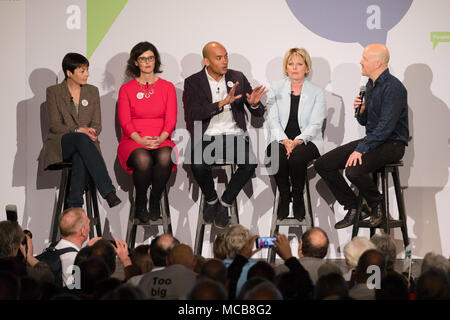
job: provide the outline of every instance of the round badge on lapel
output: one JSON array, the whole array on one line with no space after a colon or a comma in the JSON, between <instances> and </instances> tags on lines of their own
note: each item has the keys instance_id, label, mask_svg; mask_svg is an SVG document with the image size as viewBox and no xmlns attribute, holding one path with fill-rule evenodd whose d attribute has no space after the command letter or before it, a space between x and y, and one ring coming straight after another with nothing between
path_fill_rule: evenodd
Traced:
<instances>
[{"instance_id":1,"label":"round badge on lapel","mask_svg":"<svg viewBox=\"0 0 450 320\"><path fill-rule=\"evenodd\" d=\"M86 107L87 105L88 107L88 101L85 99L84 98L81 102L82 106Z\"/></svg>"},{"instance_id":2,"label":"round badge on lapel","mask_svg":"<svg viewBox=\"0 0 450 320\"><path fill-rule=\"evenodd\" d=\"M139 99L143 99L144 95L143 92L138 92L136 96L138 100Z\"/></svg>"},{"instance_id":3,"label":"round badge on lapel","mask_svg":"<svg viewBox=\"0 0 450 320\"><path fill-rule=\"evenodd\" d=\"M234 83L232 81L228 81L227 84L228 87L231 88L233 87Z\"/></svg>"}]
</instances>

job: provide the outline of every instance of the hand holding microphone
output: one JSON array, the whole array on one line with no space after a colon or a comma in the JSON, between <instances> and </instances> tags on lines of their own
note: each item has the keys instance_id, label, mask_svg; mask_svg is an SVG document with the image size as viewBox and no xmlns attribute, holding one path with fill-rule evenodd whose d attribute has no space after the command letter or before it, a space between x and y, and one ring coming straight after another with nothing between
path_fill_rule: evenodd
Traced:
<instances>
[{"instance_id":1,"label":"hand holding microphone","mask_svg":"<svg viewBox=\"0 0 450 320\"><path fill-rule=\"evenodd\" d=\"M364 112L365 107L365 103L363 101L365 94L366 87L361 85L359 95L355 98L354 103L355 113L355 117L357 117L360 113Z\"/></svg>"}]
</instances>

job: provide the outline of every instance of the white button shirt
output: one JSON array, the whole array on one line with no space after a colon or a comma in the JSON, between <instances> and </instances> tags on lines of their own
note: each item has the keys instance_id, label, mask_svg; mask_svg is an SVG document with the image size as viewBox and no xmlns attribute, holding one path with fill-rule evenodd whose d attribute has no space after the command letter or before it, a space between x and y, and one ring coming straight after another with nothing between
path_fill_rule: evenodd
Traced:
<instances>
[{"instance_id":1,"label":"white button shirt","mask_svg":"<svg viewBox=\"0 0 450 320\"><path fill-rule=\"evenodd\" d=\"M223 106L223 111L213 116L211 119L207 129L204 134L210 136L228 134L232 134L236 135L244 133L242 129L238 127L236 121L234 120L230 104L228 104ZM205 72L211 89L212 97L212 103L218 102L224 99L228 94L226 85L225 76L224 76L218 81L217 81L209 75L206 67L203 72Z\"/></svg>"}]
</instances>

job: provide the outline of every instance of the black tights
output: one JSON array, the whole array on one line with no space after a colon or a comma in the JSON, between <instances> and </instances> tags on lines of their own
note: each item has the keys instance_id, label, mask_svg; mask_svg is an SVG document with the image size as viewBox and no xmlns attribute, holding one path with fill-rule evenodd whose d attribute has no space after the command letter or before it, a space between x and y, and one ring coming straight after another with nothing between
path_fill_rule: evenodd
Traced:
<instances>
[{"instance_id":1,"label":"black tights","mask_svg":"<svg viewBox=\"0 0 450 320\"><path fill-rule=\"evenodd\" d=\"M161 148L150 150L142 148L135 149L130 155L127 161L127 165L133 170L133 180L136 191L136 198L141 200L146 199L147 191L151 183L152 185L151 194L151 198L159 201L163 191L169 178L174 164L171 160L171 154L172 148L168 147L161 147Z\"/></svg>"}]
</instances>

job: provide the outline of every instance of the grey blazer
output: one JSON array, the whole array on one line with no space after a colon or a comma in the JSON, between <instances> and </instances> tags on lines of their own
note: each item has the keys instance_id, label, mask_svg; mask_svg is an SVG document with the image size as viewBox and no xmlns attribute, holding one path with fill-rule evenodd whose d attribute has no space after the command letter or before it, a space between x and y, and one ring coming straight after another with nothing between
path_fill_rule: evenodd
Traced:
<instances>
[{"instance_id":1,"label":"grey blazer","mask_svg":"<svg viewBox=\"0 0 450 320\"><path fill-rule=\"evenodd\" d=\"M53 165L63 161L62 154L61 139L64 134L72 132L78 127L91 127L95 129L98 136L101 131L101 117L100 100L98 88L92 85L86 84L81 87L79 103L79 110L78 114L65 80L59 84L48 87L46 93L47 112L49 123L49 131L44 143L44 167L46 170ZM100 152L99 142L97 139L96 145Z\"/></svg>"}]
</instances>

